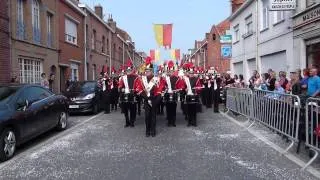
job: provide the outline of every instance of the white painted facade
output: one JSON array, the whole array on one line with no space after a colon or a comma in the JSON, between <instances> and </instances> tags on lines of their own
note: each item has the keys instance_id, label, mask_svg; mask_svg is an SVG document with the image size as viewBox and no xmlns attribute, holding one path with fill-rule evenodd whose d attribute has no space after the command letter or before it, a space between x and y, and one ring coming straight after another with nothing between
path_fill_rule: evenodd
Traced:
<instances>
[{"instance_id":1,"label":"white painted facade","mask_svg":"<svg viewBox=\"0 0 320 180\"><path fill-rule=\"evenodd\" d=\"M231 70L233 74L241 74L240 65L243 64L242 73L247 81L254 70L258 70L260 73L266 73L269 68L270 68L277 72L282 71L290 72L295 70L299 67L293 57L294 52L293 33L293 24L292 17L294 13L293 11L287 11L279 12L266 10L269 8L269 0L247 0L239 10L230 17L231 28L239 25L241 36L238 42L233 43L232 51ZM246 26L247 23L246 18L252 13L253 27L253 33L250 37L245 36L247 27ZM235 29L233 29L233 39L235 39Z\"/></svg>"}]
</instances>

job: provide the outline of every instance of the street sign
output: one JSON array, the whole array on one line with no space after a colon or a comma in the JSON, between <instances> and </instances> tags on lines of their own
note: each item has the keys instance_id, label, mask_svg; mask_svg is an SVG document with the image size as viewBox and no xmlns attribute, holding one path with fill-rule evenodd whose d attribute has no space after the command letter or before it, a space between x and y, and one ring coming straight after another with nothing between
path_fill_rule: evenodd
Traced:
<instances>
[{"instance_id":1,"label":"street sign","mask_svg":"<svg viewBox=\"0 0 320 180\"><path fill-rule=\"evenodd\" d=\"M220 38L220 43L232 43L232 35L222 35Z\"/></svg>"},{"instance_id":2,"label":"street sign","mask_svg":"<svg viewBox=\"0 0 320 180\"><path fill-rule=\"evenodd\" d=\"M271 0L270 3L270 11L282 11L295 10L296 8L296 0Z\"/></svg>"},{"instance_id":3,"label":"street sign","mask_svg":"<svg viewBox=\"0 0 320 180\"><path fill-rule=\"evenodd\" d=\"M221 56L224 58L230 58L232 55L232 49L231 45L222 45L221 48Z\"/></svg>"}]
</instances>

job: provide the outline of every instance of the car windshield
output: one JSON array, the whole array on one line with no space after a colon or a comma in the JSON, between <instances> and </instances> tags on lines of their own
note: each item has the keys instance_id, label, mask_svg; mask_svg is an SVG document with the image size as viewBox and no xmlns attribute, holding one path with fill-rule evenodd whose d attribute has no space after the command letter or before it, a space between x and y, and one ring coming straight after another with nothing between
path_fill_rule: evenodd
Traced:
<instances>
[{"instance_id":1,"label":"car windshield","mask_svg":"<svg viewBox=\"0 0 320 180\"><path fill-rule=\"evenodd\" d=\"M1 103L7 100L13 95L16 93L19 88L17 87L0 87L0 103Z\"/></svg>"},{"instance_id":2,"label":"car windshield","mask_svg":"<svg viewBox=\"0 0 320 180\"><path fill-rule=\"evenodd\" d=\"M76 83L72 83L67 90L69 92L90 92L95 91L96 86L96 82L74 82Z\"/></svg>"}]
</instances>

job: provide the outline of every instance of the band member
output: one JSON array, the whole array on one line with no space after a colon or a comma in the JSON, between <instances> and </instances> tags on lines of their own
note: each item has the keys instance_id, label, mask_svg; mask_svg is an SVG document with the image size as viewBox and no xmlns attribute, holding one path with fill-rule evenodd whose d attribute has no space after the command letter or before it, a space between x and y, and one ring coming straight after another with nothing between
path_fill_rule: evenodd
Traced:
<instances>
[{"instance_id":1,"label":"band member","mask_svg":"<svg viewBox=\"0 0 320 180\"><path fill-rule=\"evenodd\" d=\"M172 101L169 100L171 99L166 99L166 111L168 123L168 127L172 126L175 127L176 127L176 117L177 99L177 84L179 77L174 75L174 65L173 61L169 61L168 64L167 69L167 73L165 77L166 82L166 86L167 90L165 97L168 96L172 98Z\"/></svg>"},{"instance_id":2,"label":"band member","mask_svg":"<svg viewBox=\"0 0 320 180\"><path fill-rule=\"evenodd\" d=\"M203 81L204 88L202 93L205 98L204 97L204 101L203 104L208 108L212 108L212 77L210 73L207 73L205 76L205 77Z\"/></svg>"},{"instance_id":3,"label":"band member","mask_svg":"<svg viewBox=\"0 0 320 180\"><path fill-rule=\"evenodd\" d=\"M219 109L220 97L221 86L222 80L219 76L220 75L215 74L213 80L212 85L213 83L212 88L213 99L214 109L214 113L219 113Z\"/></svg>"},{"instance_id":4,"label":"band member","mask_svg":"<svg viewBox=\"0 0 320 180\"><path fill-rule=\"evenodd\" d=\"M125 127L134 127L134 123L136 119L136 103L134 99L135 97L135 91L134 91L137 87L139 79L137 75L137 74L134 73L133 65L131 61L132 60L128 60L127 65L127 74L121 77L120 80L119 85L118 87L121 94L120 97L122 110L125 116L126 122ZM129 115L130 112L130 117Z\"/></svg>"},{"instance_id":5,"label":"band member","mask_svg":"<svg viewBox=\"0 0 320 180\"><path fill-rule=\"evenodd\" d=\"M106 71L104 74L104 78L102 80L102 88L103 96L104 108L105 114L109 114L110 112L110 94L111 90L110 77L109 79L108 74ZM107 67L106 68L107 70Z\"/></svg>"},{"instance_id":6,"label":"band member","mask_svg":"<svg viewBox=\"0 0 320 180\"><path fill-rule=\"evenodd\" d=\"M190 63L187 68L187 72L185 77L184 75L185 89L186 93L186 99L187 107L186 112L187 110L188 127L191 126L197 126L197 105L199 102L199 96L201 92L202 86L202 85L199 78L194 74L194 68L192 63Z\"/></svg>"},{"instance_id":7,"label":"band member","mask_svg":"<svg viewBox=\"0 0 320 180\"><path fill-rule=\"evenodd\" d=\"M165 85L166 83L166 82L163 76L164 76L164 70L163 66L159 66L158 74L157 77L158 77L160 82L161 82L161 84ZM164 115L164 107L165 105L163 101L161 101L159 105L157 114L160 115ZM161 87L160 88L162 89L158 89L163 91L165 90L165 86Z\"/></svg>"},{"instance_id":8,"label":"band member","mask_svg":"<svg viewBox=\"0 0 320 180\"><path fill-rule=\"evenodd\" d=\"M142 96L145 100L145 115L146 133L146 137L150 136L155 137L156 135L156 117L157 109L161 101L161 87L165 85L160 84L159 78L158 78L153 75L153 66L151 62L151 58L147 56L145 64L145 75L142 76L140 81L141 83L138 91Z\"/></svg>"},{"instance_id":9,"label":"band member","mask_svg":"<svg viewBox=\"0 0 320 180\"><path fill-rule=\"evenodd\" d=\"M114 67L112 67L111 76L111 98L110 96L111 104L111 110L115 110L115 111L117 110L119 95L118 86L119 82L118 78L119 79L116 73L116 71Z\"/></svg>"}]
</instances>

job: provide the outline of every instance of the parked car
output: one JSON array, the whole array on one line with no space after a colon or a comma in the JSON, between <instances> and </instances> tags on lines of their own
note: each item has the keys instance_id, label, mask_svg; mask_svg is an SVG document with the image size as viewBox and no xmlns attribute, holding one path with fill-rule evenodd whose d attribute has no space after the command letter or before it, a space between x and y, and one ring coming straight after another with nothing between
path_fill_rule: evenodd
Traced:
<instances>
[{"instance_id":1,"label":"parked car","mask_svg":"<svg viewBox=\"0 0 320 180\"><path fill-rule=\"evenodd\" d=\"M51 129L56 128L59 130L63 130L67 128L68 123L67 98L61 95L56 95L41 86L33 85L8 85L4 86L0 86L0 159L1 161L5 161L14 156L17 146Z\"/></svg>"},{"instance_id":2,"label":"parked car","mask_svg":"<svg viewBox=\"0 0 320 180\"><path fill-rule=\"evenodd\" d=\"M69 112L72 113L82 113L91 112L95 114L97 114L100 110L102 106L102 92L100 88L98 87L98 83L95 81L85 81L81 82L73 82L67 89L67 90L64 95L68 98L68 104Z\"/></svg>"}]
</instances>

